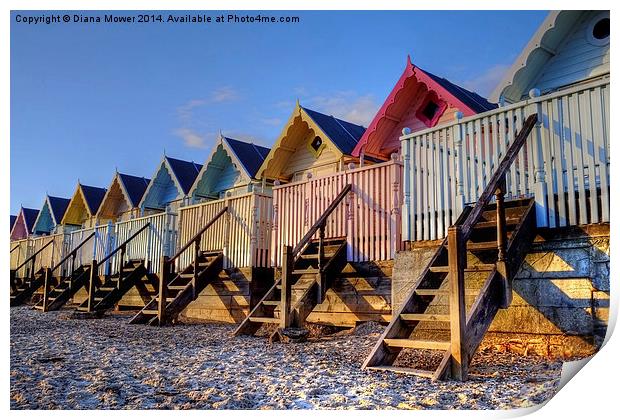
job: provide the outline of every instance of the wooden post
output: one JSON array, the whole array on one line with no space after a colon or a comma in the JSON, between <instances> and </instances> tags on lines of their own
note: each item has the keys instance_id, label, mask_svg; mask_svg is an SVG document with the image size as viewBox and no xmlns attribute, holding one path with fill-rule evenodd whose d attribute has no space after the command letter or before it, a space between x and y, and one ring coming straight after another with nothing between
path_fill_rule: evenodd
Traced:
<instances>
[{"instance_id":1,"label":"wooden post","mask_svg":"<svg viewBox=\"0 0 620 420\"><path fill-rule=\"evenodd\" d=\"M392 204L390 222L391 241L390 246L391 254L387 256L390 259L394 259L398 250L400 249L401 227L401 174L399 170L399 155L396 153L392 153L391 157L392 161L391 171L392 191Z\"/></svg>"},{"instance_id":2,"label":"wooden post","mask_svg":"<svg viewBox=\"0 0 620 420\"><path fill-rule=\"evenodd\" d=\"M124 245L120 251L119 270L119 274L117 286L120 291L121 284L123 280L124 274L124 266L126 250Z\"/></svg>"},{"instance_id":3,"label":"wooden post","mask_svg":"<svg viewBox=\"0 0 620 420\"><path fill-rule=\"evenodd\" d=\"M30 280L34 280L35 272L35 267L36 255L34 255L31 261L31 265L30 272L28 277Z\"/></svg>"},{"instance_id":4,"label":"wooden post","mask_svg":"<svg viewBox=\"0 0 620 420\"><path fill-rule=\"evenodd\" d=\"M280 326L282 329L287 328L291 325L290 306L291 308L291 270L292 250L291 246L287 245L283 247L282 256L282 266L281 289L280 319Z\"/></svg>"},{"instance_id":5,"label":"wooden post","mask_svg":"<svg viewBox=\"0 0 620 420\"><path fill-rule=\"evenodd\" d=\"M89 287L88 292L88 300L87 311L90 312L92 311L94 306L95 284L95 278L97 274L97 261L93 258L90 265Z\"/></svg>"},{"instance_id":6,"label":"wooden post","mask_svg":"<svg viewBox=\"0 0 620 420\"><path fill-rule=\"evenodd\" d=\"M158 325L161 326L165 325L166 320L165 317L165 312L167 295L168 277L169 263L168 256L161 256L161 269L159 281L159 289L158 312Z\"/></svg>"},{"instance_id":7,"label":"wooden post","mask_svg":"<svg viewBox=\"0 0 620 420\"><path fill-rule=\"evenodd\" d=\"M324 260L325 256L324 248L325 232L325 222L320 226L319 231L318 254L318 261L319 279L318 302L322 302L324 298L325 294L325 275L323 265Z\"/></svg>"},{"instance_id":8,"label":"wooden post","mask_svg":"<svg viewBox=\"0 0 620 420\"><path fill-rule=\"evenodd\" d=\"M355 186L353 185L346 199L346 214L347 222L346 220L347 236L346 246L347 250L347 261L354 261L354 231L355 233L354 224L355 222L354 217L354 213L356 209L355 202ZM349 183L353 184L353 177L351 174L347 174L346 180L348 184ZM353 171L354 165L350 163L348 168Z\"/></svg>"},{"instance_id":9,"label":"wooden post","mask_svg":"<svg viewBox=\"0 0 620 420\"><path fill-rule=\"evenodd\" d=\"M460 121L464 116L461 112L457 111L454 116L457 120L457 124L454 128L454 142L456 150L456 195L455 204L456 210L453 214L453 222L461 214L465 206L464 178L465 160L463 148L464 134L462 125Z\"/></svg>"},{"instance_id":10,"label":"wooden post","mask_svg":"<svg viewBox=\"0 0 620 420\"><path fill-rule=\"evenodd\" d=\"M496 266L499 274L501 275L503 283L502 288L504 293L501 305L502 308L506 308L510 305L512 298L512 288L510 284L506 258L507 238L505 211L504 197L506 188L505 180L506 180L505 175L499 183L495 191L496 203L497 244L498 246L498 257Z\"/></svg>"},{"instance_id":11,"label":"wooden post","mask_svg":"<svg viewBox=\"0 0 620 420\"><path fill-rule=\"evenodd\" d=\"M199 266L200 246L201 236L199 236L194 243L194 253L193 274L191 282L192 284L192 300L196 299L197 282L199 273Z\"/></svg>"},{"instance_id":12,"label":"wooden post","mask_svg":"<svg viewBox=\"0 0 620 420\"><path fill-rule=\"evenodd\" d=\"M45 273L44 283L43 298L43 312L47 312L49 296L49 292L50 280L51 272L48 268Z\"/></svg>"},{"instance_id":13,"label":"wooden post","mask_svg":"<svg viewBox=\"0 0 620 420\"><path fill-rule=\"evenodd\" d=\"M464 281L464 269L466 265L465 245L462 240L462 231L460 226L451 226L448 230L448 254L450 285L450 318L451 340L451 375L453 379L461 381L465 380L467 376L468 364L465 339L466 317Z\"/></svg>"},{"instance_id":14,"label":"wooden post","mask_svg":"<svg viewBox=\"0 0 620 420\"><path fill-rule=\"evenodd\" d=\"M402 235L403 241L412 241L415 239L412 234L412 217L411 194L411 182L413 170L413 164L410 152L413 139L411 137L405 140L407 141L402 143L403 167L405 175L403 181L404 208L403 211L403 220ZM402 135L407 136L411 134L410 128L406 127L402 129Z\"/></svg>"},{"instance_id":15,"label":"wooden post","mask_svg":"<svg viewBox=\"0 0 620 420\"><path fill-rule=\"evenodd\" d=\"M532 131L533 135L530 141L534 141L532 149L534 154L533 158L534 168L534 191L536 210L537 227L548 227L548 212L549 210L547 200L547 189L545 169L545 162L543 148L543 135L542 124L543 122L542 103L539 101L532 105L534 111L537 115L537 122ZM529 93L530 98L534 99L540 96L540 91L537 89L531 89ZM590 182L594 183L594 179Z\"/></svg>"}]
</instances>

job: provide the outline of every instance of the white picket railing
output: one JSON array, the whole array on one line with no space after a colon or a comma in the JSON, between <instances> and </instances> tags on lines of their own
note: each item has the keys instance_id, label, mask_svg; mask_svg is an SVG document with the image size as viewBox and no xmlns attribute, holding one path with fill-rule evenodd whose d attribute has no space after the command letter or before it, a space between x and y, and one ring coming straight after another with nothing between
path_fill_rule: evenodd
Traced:
<instances>
[{"instance_id":1,"label":"white picket railing","mask_svg":"<svg viewBox=\"0 0 620 420\"><path fill-rule=\"evenodd\" d=\"M327 219L325 238L347 238L347 259L353 262L392 259L401 245L401 233L400 210L402 199L401 179L402 175L402 165L395 155L392 161L344 171L333 174L273 187L274 216L271 252L271 264L278 267L281 263L282 246L295 246L347 184L352 184L352 189L348 196Z\"/></svg>"},{"instance_id":2,"label":"white picket railing","mask_svg":"<svg viewBox=\"0 0 620 420\"><path fill-rule=\"evenodd\" d=\"M239 195L180 208L179 237L178 245L183 245L205 226L213 217L225 207L229 207L227 213L222 216L206 231L201 240L201 250L223 251L224 257L224 267L269 267L270 222L271 218L272 200L271 196L262 192L254 192L243 195ZM192 263L194 251L191 247L181 255L178 270Z\"/></svg>"},{"instance_id":3,"label":"white picket railing","mask_svg":"<svg viewBox=\"0 0 620 420\"><path fill-rule=\"evenodd\" d=\"M91 264L93 260L101 260L114 248L114 233L113 226L110 222L109 224L84 229L74 230L67 234L67 242L66 253L70 252L93 233L95 234L87 240L77 251L75 260L71 259L64 263L61 269L63 273L69 273L74 269L84 265ZM100 274L104 274L105 270L102 266L100 269Z\"/></svg>"},{"instance_id":4,"label":"white picket railing","mask_svg":"<svg viewBox=\"0 0 620 420\"><path fill-rule=\"evenodd\" d=\"M507 176L507 198L535 197L538 226L553 227L604 222L609 222L609 78L539 97L534 90L529 100L466 118L459 118L453 123L402 136L401 140L404 171L403 241L432 240L444 237L448 228L456 219L466 204L476 202L507 148L514 139L527 115L538 114L539 121Z\"/></svg>"},{"instance_id":5,"label":"white picket railing","mask_svg":"<svg viewBox=\"0 0 620 420\"><path fill-rule=\"evenodd\" d=\"M119 272L120 264L133 259L144 259L148 270L153 273L160 273L161 269L161 256L171 256L176 250L178 225L177 224L177 213L166 212L119 222L115 225L115 247L120 245L148 223L149 227L142 231L126 245L125 261L120 262L120 251L112 257L106 272L113 273Z\"/></svg>"}]
</instances>

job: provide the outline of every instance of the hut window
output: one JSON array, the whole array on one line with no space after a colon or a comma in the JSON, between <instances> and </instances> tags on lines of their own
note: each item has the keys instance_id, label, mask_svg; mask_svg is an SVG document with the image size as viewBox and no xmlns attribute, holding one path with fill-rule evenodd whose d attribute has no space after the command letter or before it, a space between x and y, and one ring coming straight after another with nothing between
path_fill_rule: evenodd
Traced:
<instances>
[{"instance_id":1,"label":"hut window","mask_svg":"<svg viewBox=\"0 0 620 420\"><path fill-rule=\"evenodd\" d=\"M591 21L588 27L587 34L588 41L593 45L600 46L605 45L609 43L610 33L610 18L608 12L604 12L595 16Z\"/></svg>"},{"instance_id":2,"label":"hut window","mask_svg":"<svg viewBox=\"0 0 620 420\"><path fill-rule=\"evenodd\" d=\"M424 102L422 106L418 109L416 113L416 117L421 121L428 127L431 127L435 125L447 107L446 103L438 98L432 91Z\"/></svg>"},{"instance_id":3,"label":"hut window","mask_svg":"<svg viewBox=\"0 0 620 420\"><path fill-rule=\"evenodd\" d=\"M325 146L324 142L323 141L319 136L315 136L313 140L309 143L308 147L315 157L318 157Z\"/></svg>"},{"instance_id":4,"label":"hut window","mask_svg":"<svg viewBox=\"0 0 620 420\"><path fill-rule=\"evenodd\" d=\"M437 104L433 101L429 101L424 108L422 112L425 117L429 120L433 120L439 108L438 104Z\"/></svg>"}]
</instances>

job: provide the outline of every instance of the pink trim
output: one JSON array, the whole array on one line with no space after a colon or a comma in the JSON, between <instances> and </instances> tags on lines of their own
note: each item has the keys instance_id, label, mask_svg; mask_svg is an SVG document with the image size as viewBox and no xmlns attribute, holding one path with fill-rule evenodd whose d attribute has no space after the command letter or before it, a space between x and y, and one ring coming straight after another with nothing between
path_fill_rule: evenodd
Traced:
<instances>
[{"instance_id":1,"label":"pink trim","mask_svg":"<svg viewBox=\"0 0 620 420\"><path fill-rule=\"evenodd\" d=\"M387 118L388 109L400 99L400 94L403 90L407 81L411 78L427 86L429 91L431 91L440 99L444 101L445 107L438 113L431 126L436 124L443 113L450 105L457 108L466 116L470 116L477 113L455 97L448 91L436 82L427 74L422 70L414 66L408 54L406 66L402 74L382 106L373 119L354 149L352 155L356 157L360 156L362 148L366 148L367 155L374 155L366 147L368 143L370 136L377 131L380 122ZM392 117L402 118L401 115Z\"/></svg>"}]
</instances>

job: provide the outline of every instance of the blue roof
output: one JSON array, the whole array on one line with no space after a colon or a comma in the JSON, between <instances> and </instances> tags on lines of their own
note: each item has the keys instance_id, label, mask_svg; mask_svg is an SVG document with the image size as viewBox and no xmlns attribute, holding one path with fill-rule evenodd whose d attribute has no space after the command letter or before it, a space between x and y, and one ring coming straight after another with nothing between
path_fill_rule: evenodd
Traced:
<instances>
[{"instance_id":1,"label":"blue roof","mask_svg":"<svg viewBox=\"0 0 620 420\"><path fill-rule=\"evenodd\" d=\"M17 218L18 217L14 215L10 215L10 230L12 230L12 229Z\"/></svg>"},{"instance_id":2,"label":"blue roof","mask_svg":"<svg viewBox=\"0 0 620 420\"><path fill-rule=\"evenodd\" d=\"M166 157L167 160L174 173L174 175L183 189L184 194L188 194L188 193L192 186L202 167L202 165L169 157Z\"/></svg>"},{"instance_id":3,"label":"blue roof","mask_svg":"<svg viewBox=\"0 0 620 420\"><path fill-rule=\"evenodd\" d=\"M59 197L49 196L48 194L48 200L51 212L52 212L54 219L56 223L60 223L67 209L70 202L70 199L63 198Z\"/></svg>"},{"instance_id":4,"label":"blue roof","mask_svg":"<svg viewBox=\"0 0 620 420\"><path fill-rule=\"evenodd\" d=\"M96 214L103 199L107 190L104 188L88 186L81 184L81 188L84 195L85 200L91 214L92 215Z\"/></svg>"},{"instance_id":5,"label":"blue roof","mask_svg":"<svg viewBox=\"0 0 620 420\"><path fill-rule=\"evenodd\" d=\"M434 80L435 82L439 84L451 94L470 108L477 113L480 113L492 110L497 108L497 104L493 104L483 97L476 93L463 88L455 84L444 78L442 78L418 67L421 70Z\"/></svg>"},{"instance_id":6,"label":"blue roof","mask_svg":"<svg viewBox=\"0 0 620 420\"><path fill-rule=\"evenodd\" d=\"M245 142L227 137L225 137L226 140L235 154L250 176L254 178L258 170L271 150L268 148Z\"/></svg>"},{"instance_id":7,"label":"blue roof","mask_svg":"<svg viewBox=\"0 0 620 420\"><path fill-rule=\"evenodd\" d=\"M22 208L23 215L28 231L28 233L32 233L32 230L37 217L40 210L27 208Z\"/></svg>"},{"instance_id":8,"label":"blue roof","mask_svg":"<svg viewBox=\"0 0 620 420\"><path fill-rule=\"evenodd\" d=\"M132 207L137 207L139 204L146 190L149 183L150 183L150 179L126 174L118 173L118 175L121 180L129 197L128 198Z\"/></svg>"},{"instance_id":9,"label":"blue roof","mask_svg":"<svg viewBox=\"0 0 620 420\"><path fill-rule=\"evenodd\" d=\"M304 107L302 108L340 150L342 153L350 155L366 130L363 126L354 124Z\"/></svg>"}]
</instances>

